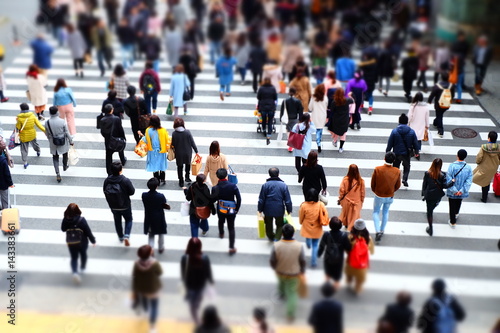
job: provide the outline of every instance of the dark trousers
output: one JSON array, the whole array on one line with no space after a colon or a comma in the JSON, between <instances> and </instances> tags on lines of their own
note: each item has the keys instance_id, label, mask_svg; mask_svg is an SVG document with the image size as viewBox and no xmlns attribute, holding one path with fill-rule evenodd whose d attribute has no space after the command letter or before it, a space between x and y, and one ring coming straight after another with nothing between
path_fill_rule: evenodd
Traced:
<instances>
[{"instance_id":1,"label":"dark trousers","mask_svg":"<svg viewBox=\"0 0 500 333\"><path fill-rule=\"evenodd\" d=\"M112 174L111 167L111 165L113 161L113 155L114 151L110 150L111 149L106 148L106 167L108 175ZM118 152L121 163L124 164L126 160L125 161L124 151L119 151L121 152ZM108 146L107 142L105 142L106 147Z\"/></svg>"},{"instance_id":2,"label":"dark trousers","mask_svg":"<svg viewBox=\"0 0 500 333\"><path fill-rule=\"evenodd\" d=\"M79 70L83 70L83 58L76 58L78 59L73 59L73 63L75 71Z\"/></svg>"},{"instance_id":3,"label":"dark trousers","mask_svg":"<svg viewBox=\"0 0 500 333\"><path fill-rule=\"evenodd\" d=\"M456 222L456 215L459 214L461 206L462 200L463 199L459 199L449 198L449 210L450 222L451 224L455 224Z\"/></svg>"},{"instance_id":4,"label":"dark trousers","mask_svg":"<svg viewBox=\"0 0 500 333\"><path fill-rule=\"evenodd\" d=\"M485 76L486 74L486 66L482 65L475 65L475 84L482 84Z\"/></svg>"},{"instance_id":5,"label":"dark trousers","mask_svg":"<svg viewBox=\"0 0 500 333\"><path fill-rule=\"evenodd\" d=\"M53 163L56 174L59 175L59 155L55 154L57 155L53 155ZM64 153L63 156L63 166L67 167L68 165L68 153Z\"/></svg>"},{"instance_id":6,"label":"dark trousers","mask_svg":"<svg viewBox=\"0 0 500 333\"><path fill-rule=\"evenodd\" d=\"M185 168L185 177L186 179L190 177L190 165L188 164L178 164L177 166L177 170L179 182L180 181L184 178L182 178L183 168Z\"/></svg>"},{"instance_id":7,"label":"dark trousers","mask_svg":"<svg viewBox=\"0 0 500 333\"><path fill-rule=\"evenodd\" d=\"M144 92L144 95L143 95L146 105L149 114L150 112L151 114L151 108L155 110L157 109L157 102L158 92L154 90L150 92Z\"/></svg>"},{"instance_id":8,"label":"dark trousers","mask_svg":"<svg viewBox=\"0 0 500 333\"><path fill-rule=\"evenodd\" d=\"M195 87L195 76L191 75L189 76L188 76L190 83L190 91L191 99L195 98L194 97Z\"/></svg>"},{"instance_id":9,"label":"dark trousers","mask_svg":"<svg viewBox=\"0 0 500 333\"><path fill-rule=\"evenodd\" d=\"M436 117L434 120L433 124L437 127L438 131L439 132L437 133L442 135L444 132L443 118L444 114L447 110L442 109L440 108L435 109Z\"/></svg>"},{"instance_id":10,"label":"dark trousers","mask_svg":"<svg viewBox=\"0 0 500 333\"><path fill-rule=\"evenodd\" d=\"M393 166L399 169L399 168L402 162L403 166L403 175L402 180L407 182L409 174L410 170L410 156L408 155L401 155L397 154L396 156L396 160L393 162Z\"/></svg>"},{"instance_id":11,"label":"dark trousers","mask_svg":"<svg viewBox=\"0 0 500 333\"><path fill-rule=\"evenodd\" d=\"M224 234L224 224L226 220L229 234L229 247L230 249L234 248L235 238L235 221L236 215L234 214L230 215L218 213L218 220L219 234Z\"/></svg>"},{"instance_id":12,"label":"dark trousers","mask_svg":"<svg viewBox=\"0 0 500 333\"><path fill-rule=\"evenodd\" d=\"M124 210L119 210L111 209L113 214L116 232L120 240L122 240L125 238L130 238L131 231L133 222L132 211L130 206L129 208L128 208ZM125 232L124 234L121 220L122 222L122 216L125 221Z\"/></svg>"},{"instance_id":13,"label":"dark trousers","mask_svg":"<svg viewBox=\"0 0 500 333\"><path fill-rule=\"evenodd\" d=\"M266 234L267 238L271 241L276 240L280 240L282 235L282 230L284 223L284 221L283 216L278 217L266 216L268 215L264 216L264 221L266 230ZM274 234L273 229L273 219L275 220L276 226L276 231Z\"/></svg>"},{"instance_id":14,"label":"dark trousers","mask_svg":"<svg viewBox=\"0 0 500 333\"><path fill-rule=\"evenodd\" d=\"M440 200L426 200L427 212L426 212L428 221L431 225L433 218L433 212L440 202Z\"/></svg>"},{"instance_id":15,"label":"dark trousers","mask_svg":"<svg viewBox=\"0 0 500 333\"><path fill-rule=\"evenodd\" d=\"M483 187L482 188L482 199L485 203L487 200L488 194L490 189L490 185L488 184L487 186Z\"/></svg>"},{"instance_id":16,"label":"dark trousers","mask_svg":"<svg viewBox=\"0 0 500 333\"><path fill-rule=\"evenodd\" d=\"M165 172L163 171L158 171L153 173L154 178L158 179L158 181L165 181Z\"/></svg>"},{"instance_id":17,"label":"dark trousers","mask_svg":"<svg viewBox=\"0 0 500 333\"><path fill-rule=\"evenodd\" d=\"M295 165L297 172L299 172L302 166L302 165L306 163L306 159L304 159L300 157L295 157Z\"/></svg>"},{"instance_id":18,"label":"dark trousers","mask_svg":"<svg viewBox=\"0 0 500 333\"><path fill-rule=\"evenodd\" d=\"M83 244L85 245L75 246L68 246L69 251L70 253L71 259L70 266L71 264L72 273L78 273L78 258L80 255L81 262L80 267L82 270L86 268L88 243Z\"/></svg>"},{"instance_id":19,"label":"dark trousers","mask_svg":"<svg viewBox=\"0 0 500 333\"><path fill-rule=\"evenodd\" d=\"M412 86L413 84L413 80L407 79L403 79L403 89L405 93L405 97L409 98L410 97L411 97Z\"/></svg>"},{"instance_id":20,"label":"dark trousers","mask_svg":"<svg viewBox=\"0 0 500 333\"><path fill-rule=\"evenodd\" d=\"M271 111L269 112L265 111L261 111L262 125L262 129L267 138L270 138L273 132L273 120L275 117L275 111Z\"/></svg>"},{"instance_id":21,"label":"dark trousers","mask_svg":"<svg viewBox=\"0 0 500 333\"><path fill-rule=\"evenodd\" d=\"M257 72L253 71L252 70L253 80L252 86L255 93L256 93L260 82L262 80L262 76L263 72L262 70Z\"/></svg>"},{"instance_id":22,"label":"dark trousers","mask_svg":"<svg viewBox=\"0 0 500 333\"><path fill-rule=\"evenodd\" d=\"M435 72L434 75L434 85L438 82L439 76L440 78L441 73L437 72Z\"/></svg>"},{"instance_id":23,"label":"dark trousers","mask_svg":"<svg viewBox=\"0 0 500 333\"><path fill-rule=\"evenodd\" d=\"M417 80L417 87L423 87L421 88L426 89L428 88L426 80L426 75L425 77L426 71L427 70L421 70L419 76Z\"/></svg>"}]
</instances>

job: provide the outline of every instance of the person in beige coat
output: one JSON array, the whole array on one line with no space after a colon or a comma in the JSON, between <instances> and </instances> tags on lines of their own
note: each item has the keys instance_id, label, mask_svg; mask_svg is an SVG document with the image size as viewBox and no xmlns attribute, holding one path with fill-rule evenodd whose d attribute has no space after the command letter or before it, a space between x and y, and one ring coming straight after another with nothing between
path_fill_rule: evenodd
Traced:
<instances>
[{"instance_id":1,"label":"person in beige coat","mask_svg":"<svg viewBox=\"0 0 500 333\"><path fill-rule=\"evenodd\" d=\"M228 165L227 160L224 154L220 153L220 146L218 141L213 141L210 146L209 151L209 156L208 156L205 164L204 175L207 176L208 174L212 186L216 186L219 180L216 173L219 168L228 169Z\"/></svg>"},{"instance_id":2,"label":"person in beige coat","mask_svg":"<svg viewBox=\"0 0 500 333\"><path fill-rule=\"evenodd\" d=\"M421 92L417 92L413 98L412 104L410 106L408 114L408 126L413 129L417 137L419 145L418 149L421 150L421 145L425 135L425 131L429 129L429 107L427 103L423 99L423 95Z\"/></svg>"},{"instance_id":3,"label":"person in beige coat","mask_svg":"<svg viewBox=\"0 0 500 333\"><path fill-rule=\"evenodd\" d=\"M282 69L284 74L288 75L290 82L290 74L292 71L295 64L300 57L303 57L303 54L302 49L299 44L299 41L295 41L294 43L285 47L283 64L282 65Z\"/></svg>"},{"instance_id":4,"label":"person in beige coat","mask_svg":"<svg viewBox=\"0 0 500 333\"><path fill-rule=\"evenodd\" d=\"M490 131L488 134L488 143L482 145L476 157L477 167L473 171L473 183L474 183L482 187L482 196L481 201L486 203L491 181L495 175L500 164L500 147L497 142L498 133L494 131Z\"/></svg>"},{"instance_id":5,"label":"person in beige coat","mask_svg":"<svg viewBox=\"0 0 500 333\"><path fill-rule=\"evenodd\" d=\"M270 78L271 82L271 83L275 88L278 93L280 93L280 83L279 83L283 78L282 71L280 67L275 61L271 61L270 63L265 65L263 68L263 78L267 78L266 77Z\"/></svg>"},{"instance_id":6,"label":"person in beige coat","mask_svg":"<svg viewBox=\"0 0 500 333\"><path fill-rule=\"evenodd\" d=\"M26 75L26 79L28 87L27 91L29 96L30 102L34 105L35 111L38 117L38 120L44 120L43 113L46 105L48 101L46 89L45 88L47 84L46 76L42 75L37 65L31 64Z\"/></svg>"},{"instance_id":7,"label":"person in beige coat","mask_svg":"<svg viewBox=\"0 0 500 333\"><path fill-rule=\"evenodd\" d=\"M350 164L347 175L342 180L339 190L339 203L342 208L339 218L343 225L350 231L351 231L355 221L360 218L360 214L365 197L365 181L361 178L357 164Z\"/></svg>"},{"instance_id":8,"label":"person in beige coat","mask_svg":"<svg viewBox=\"0 0 500 333\"><path fill-rule=\"evenodd\" d=\"M309 79L304 75L304 71L301 67L297 73L294 79L290 82L289 86L296 88L296 93L295 97L297 97L301 102L303 106L304 111L308 110L309 103L312 95L311 89L311 85Z\"/></svg>"}]
</instances>

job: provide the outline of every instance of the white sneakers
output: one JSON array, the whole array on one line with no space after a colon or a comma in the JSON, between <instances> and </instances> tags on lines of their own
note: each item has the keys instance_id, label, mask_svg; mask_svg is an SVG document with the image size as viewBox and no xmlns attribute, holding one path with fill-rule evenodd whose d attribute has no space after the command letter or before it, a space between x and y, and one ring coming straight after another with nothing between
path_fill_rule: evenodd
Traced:
<instances>
[{"instance_id":1,"label":"white sneakers","mask_svg":"<svg viewBox=\"0 0 500 333\"><path fill-rule=\"evenodd\" d=\"M79 275L77 273L73 273L73 280L76 284L80 284L81 283L81 279Z\"/></svg>"}]
</instances>

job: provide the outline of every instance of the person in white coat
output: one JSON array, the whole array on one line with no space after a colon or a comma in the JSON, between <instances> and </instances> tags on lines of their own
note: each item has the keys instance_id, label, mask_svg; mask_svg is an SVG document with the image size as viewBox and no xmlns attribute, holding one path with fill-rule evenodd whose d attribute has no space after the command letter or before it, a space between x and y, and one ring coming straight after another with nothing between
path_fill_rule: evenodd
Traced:
<instances>
[{"instance_id":1,"label":"person in white coat","mask_svg":"<svg viewBox=\"0 0 500 333\"><path fill-rule=\"evenodd\" d=\"M83 63L85 52L87 48L86 43L80 31L76 29L71 23L66 24L66 29L68 33L67 38L67 43L70 50L73 61L74 68L75 72L75 76L80 76L82 79L84 76L83 67Z\"/></svg>"},{"instance_id":2,"label":"person in white coat","mask_svg":"<svg viewBox=\"0 0 500 333\"><path fill-rule=\"evenodd\" d=\"M26 74L26 79L28 87L28 93L30 101L34 106L36 115L38 116L38 120L45 120L43 113L46 105L48 101L46 89L45 88L47 84L46 76L41 74L37 65L33 64L30 65L27 73Z\"/></svg>"},{"instance_id":3,"label":"person in white coat","mask_svg":"<svg viewBox=\"0 0 500 333\"><path fill-rule=\"evenodd\" d=\"M280 81L283 80L283 76L282 71L279 65L277 65L275 61L269 61L269 63L264 66L263 69L263 78L267 78L266 77L270 78L271 82L271 83L275 88L278 93L280 93Z\"/></svg>"},{"instance_id":4,"label":"person in white coat","mask_svg":"<svg viewBox=\"0 0 500 333\"><path fill-rule=\"evenodd\" d=\"M322 82L321 84L317 85L315 89L312 97L309 104L309 111L311 114L311 121L315 124L316 128L316 141L318 149L318 153L321 153L321 147L322 135L323 129L326 123L327 116L327 112L328 100L325 95L325 86Z\"/></svg>"},{"instance_id":5,"label":"person in white coat","mask_svg":"<svg viewBox=\"0 0 500 333\"><path fill-rule=\"evenodd\" d=\"M53 157L53 163L56 174L57 183L62 181L59 170L59 155L63 155L63 171L65 171L69 168L68 161L68 156L69 146L74 144L65 120L60 118L57 106L53 106L49 108L50 115L50 119L46 121L45 126L46 131L45 132L49 142L50 152Z\"/></svg>"},{"instance_id":6,"label":"person in white coat","mask_svg":"<svg viewBox=\"0 0 500 333\"><path fill-rule=\"evenodd\" d=\"M417 92L414 97L409 109L408 116L409 121L408 126L413 129L417 137L419 145L418 150L421 151L421 145L425 135L426 130L428 130L429 126L429 107L427 103L423 99L423 95L421 92ZM419 159L419 156L414 156L418 159Z\"/></svg>"}]
</instances>

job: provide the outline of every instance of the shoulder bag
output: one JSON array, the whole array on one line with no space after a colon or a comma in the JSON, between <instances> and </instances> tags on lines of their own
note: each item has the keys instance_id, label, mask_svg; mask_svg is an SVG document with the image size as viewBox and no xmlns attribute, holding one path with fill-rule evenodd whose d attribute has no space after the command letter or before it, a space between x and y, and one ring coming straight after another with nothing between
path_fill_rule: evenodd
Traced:
<instances>
[{"instance_id":1,"label":"shoulder bag","mask_svg":"<svg viewBox=\"0 0 500 333\"><path fill-rule=\"evenodd\" d=\"M459 171L455 174L453 178L454 178L455 180L458 175L459 174L460 174L463 169L464 169L467 164L466 162Z\"/></svg>"},{"instance_id":2,"label":"shoulder bag","mask_svg":"<svg viewBox=\"0 0 500 333\"><path fill-rule=\"evenodd\" d=\"M406 134L405 136L402 136L398 131L398 133L402 139L408 155L411 159L411 157L415 157L415 149L413 148L408 148L405 138L406 138Z\"/></svg>"},{"instance_id":3,"label":"shoulder bag","mask_svg":"<svg viewBox=\"0 0 500 333\"><path fill-rule=\"evenodd\" d=\"M108 147L106 147L114 152L119 152L124 150L126 146L126 139L124 138L118 137L114 137L113 135L115 122L112 118L113 124L112 122L111 132L109 138Z\"/></svg>"},{"instance_id":4,"label":"shoulder bag","mask_svg":"<svg viewBox=\"0 0 500 333\"><path fill-rule=\"evenodd\" d=\"M298 150L301 150L305 139L305 134L307 133L300 133L303 131L298 130L298 133L297 133L293 131L290 132L289 135L287 143L288 146ZM297 123L297 129L299 129L299 125Z\"/></svg>"},{"instance_id":5,"label":"shoulder bag","mask_svg":"<svg viewBox=\"0 0 500 333\"><path fill-rule=\"evenodd\" d=\"M186 80L186 76L184 73L184 88L183 97L183 101L187 101L191 100L191 94L189 86L187 84Z\"/></svg>"},{"instance_id":6,"label":"shoulder bag","mask_svg":"<svg viewBox=\"0 0 500 333\"><path fill-rule=\"evenodd\" d=\"M197 218L202 219L206 219L210 216L211 210L210 211L210 206L207 205L207 206L196 207L195 203L194 202L195 198L193 188L194 185L191 185L191 189L193 205L195 208L195 214Z\"/></svg>"},{"instance_id":7,"label":"shoulder bag","mask_svg":"<svg viewBox=\"0 0 500 333\"><path fill-rule=\"evenodd\" d=\"M64 146L66 142L66 138L64 137L55 137L52 132L50 124L50 120L49 119L46 123L50 133L52 137L52 141L54 145L59 146Z\"/></svg>"},{"instance_id":8,"label":"shoulder bag","mask_svg":"<svg viewBox=\"0 0 500 333\"><path fill-rule=\"evenodd\" d=\"M234 171L230 165L228 165L228 180L229 182L234 184L238 184L238 180L237 175Z\"/></svg>"},{"instance_id":9,"label":"shoulder bag","mask_svg":"<svg viewBox=\"0 0 500 333\"><path fill-rule=\"evenodd\" d=\"M20 139L20 135L19 133L24 129L28 119L26 119L22 126L20 130L14 129L9 141L8 149L11 150L20 145L21 143Z\"/></svg>"},{"instance_id":10,"label":"shoulder bag","mask_svg":"<svg viewBox=\"0 0 500 333\"><path fill-rule=\"evenodd\" d=\"M356 181L354 185L352 185L352 186L348 191L348 192L343 195L342 198L340 198L337 202L338 205L340 205L342 200L346 197L355 186L357 186L357 182Z\"/></svg>"},{"instance_id":11,"label":"shoulder bag","mask_svg":"<svg viewBox=\"0 0 500 333\"><path fill-rule=\"evenodd\" d=\"M139 129L144 129L148 127L149 128L151 115L149 114L141 114L139 106L139 100L137 96L136 97L136 105L138 117L138 125Z\"/></svg>"}]
</instances>

